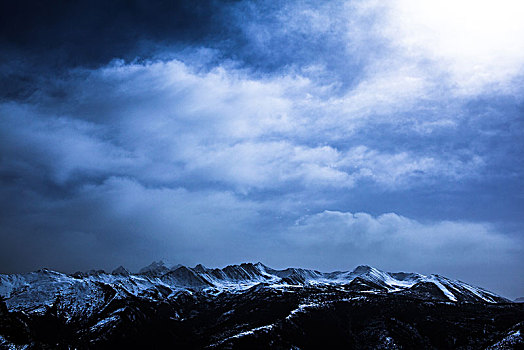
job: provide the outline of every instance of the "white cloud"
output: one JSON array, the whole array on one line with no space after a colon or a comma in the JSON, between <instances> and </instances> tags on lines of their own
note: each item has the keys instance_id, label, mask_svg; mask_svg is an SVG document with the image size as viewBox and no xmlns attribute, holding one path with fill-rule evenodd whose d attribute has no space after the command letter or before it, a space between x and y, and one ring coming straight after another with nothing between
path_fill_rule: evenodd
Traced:
<instances>
[{"instance_id":1,"label":"white cloud","mask_svg":"<svg viewBox=\"0 0 524 350\"><path fill-rule=\"evenodd\" d=\"M429 95L430 85L426 78L426 74L415 66L408 66L398 65L398 63L386 61L369 68L370 75L351 91L342 99L345 109L350 115L357 114L363 116L368 116L376 114L389 114L394 118L394 114L402 112L410 108L419 101L424 99Z\"/></svg>"},{"instance_id":2,"label":"white cloud","mask_svg":"<svg viewBox=\"0 0 524 350\"><path fill-rule=\"evenodd\" d=\"M421 222L392 213L373 216L367 213L355 213L332 211L326 211L302 217L283 236L302 250L318 249L326 254L338 255L340 260L361 261L391 269L423 269L439 267L440 269L449 270L456 266L487 266L492 264L499 266L514 263L522 249L522 243L501 234L490 224L455 221Z\"/></svg>"},{"instance_id":3,"label":"white cloud","mask_svg":"<svg viewBox=\"0 0 524 350\"><path fill-rule=\"evenodd\" d=\"M49 100L43 106L5 104L1 106L9 136L26 146L11 149L13 159L37 157L43 166L50 169L56 182L64 182L79 173L101 176L131 176L142 182L165 186L182 185L187 181L210 183L218 182L245 193L252 189L275 189L291 185L353 188L362 179L390 189L406 188L418 182L433 181L437 176L453 179L475 176L484 163L478 155L428 154L408 150L392 151L374 149L360 143L339 147L333 145L352 128L359 130L373 124L377 112L392 124L398 123L393 113L411 103L406 101L423 89L417 76L400 78L389 75L363 82L345 96L323 99L326 87L298 75L286 75L256 79L246 72L219 66L209 71L198 72L178 60L140 64L116 62L102 69L79 71L60 83L68 93L64 101ZM426 131L442 124L437 121L414 125Z\"/></svg>"},{"instance_id":4,"label":"white cloud","mask_svg":"<svg viewBox=\"0 0 524 350\"><path fill-rule=\"evenodd\" d=\"M360 146L343 151L328 146L316 147L297 146L289 142L258 142L254 143L238 143L233 146L219 145L215 148L206 147L198 149L189 149L186 158L187 170L194 173L205 173L208 178L228 183L245 191L250 187L272 189L291 182L307 185L353 188L359 180L366 179L390 189L396 189L410 187L413 181L423 178L430 181L436 177L454 179L474 176L483 163L481 157L475 156L466 161L455 159L448 160L424 156L416 156L406 152L386 153Z\"/></svg>"},{"instance_id":5,"label":"white cloud","mask_svg":"<svg viewBox=\"0 0 524 350\"><path fill-rule=\"evenodd\" d=\"M340 161L339 166L343 168L355 169L358 173L358 177L371 179L376 182L393 188L398 187L409 187L409 182L414 180L418 177L425 177L432 178L438 176L442 178L445 177L452 179L457 179L465 177L474 177L479 169L483 166L483 160L478 156L471 156L467 161L452 158L448 159L429 156L415 156L407 152L389 153L379 152L368 148L364 146L358 146L349 150Z\"/></svg>"},{"instance_id":6,"label":"white cloud","mask_svg":"<svg viewBox=\"0 0 524 350\"><path fill-rule=\"evenodd\" d=\"M524 28L520 20L524 7L514 0L505 0L500 3L488 0L476 1L424 1L398 0L389 2L357 0L317 4L304 2L287 3L284 7L247 4L238 5L239 29L244 31L250 49L260 56L260 60L288 60L285 70L298 71L315 83L302 90L309 98L297 95L294 99L296 108L308 123L337 137L344 137L366 126L382 123L396 124L405 123L404 127L428 133L445 128L454 128L463 116L462 111L465 99L488 93L519 95L520 87L517 79L523 76L524 48ZM442 111L443 102L448 110ZM319 86L326 88L322 93ZM442 123L443 119L451 122Z\"/></svg>"},{"instance_id":7,"label":"white cloud","mask_svg":"<svg viewBox=\"0 0 524 350\"><path fill-rule=\"evenodd\" d=\"M524 15L524 5L519 0L504 0L500 1L486 0L432 0L428 1L398 0L392 2L386 12L384 33L404 54L404 59L429 60L442 71L450 74L453 84L456 84L458 93L475 94L495 85L500 89L506 89L514 76L522 75L524 66L524 25L522 19Z\"/></svg>"},{"instance_id":8,"label":"white cloud","mask_svg":"<svg viewBox=\"0 0 524 350\"><path fill-rule=\"evenodd\" d=\"M247 37L262 50L270 49L272 41L313 37L317 40L331 40L340 58L335 69L324 61L307 61L305 66L286 68L272 74L259 74L236 68L231 62L206 70L201 62L190 64L174 59L127 64L120 60L96 70L78 69L55 85L65 91L65 99L50 98L44 86L37 97L43 101L37 106L2 106L2 113L11 115L8 128L19 133L17 138L27 141L26 154L36 154L52 168L54 181L64 182L79 172L107 175L125 175L160 185L180 185L185 181L218 182L245 193L251 188L268 189L281 188L290 184L353 188L361 179L389 189L404 189L418 183L431 183L436 177L455 179L476 176L485 164L485 159L473 151L454 152L453 147L444 152L415 147L411 143L404 149L388 141L389 134L397 132L423 137L439 130L457 128L463 115L455 79L465 83L459 90L471 92L491 82L504 81L517 74L521 59L520 23L509 9L516 4L506 0L497 8L490 2L481 1L477 6L467 1L463 8L448 1L422 3L407 0L390 3L356 1L313 6L302 2L271 10L261 17L256 17L256 7L250 10L255 20L242 27ZM359 61L362 66L353 85L343 87L345 73L341 62ZM473 66L496 75L487 80L471 70ZM373 146L366 144L365 135L370 130L375 131ZM459 78L459 72L476 81L472 85ZM382 140L377 140L377 130L386 126ZM247 5L241 3L236 10L244 14ZM495 61L490 53L506 57ZM486 19L487 29L480 25Z\"/></svg>"}]
</instances>

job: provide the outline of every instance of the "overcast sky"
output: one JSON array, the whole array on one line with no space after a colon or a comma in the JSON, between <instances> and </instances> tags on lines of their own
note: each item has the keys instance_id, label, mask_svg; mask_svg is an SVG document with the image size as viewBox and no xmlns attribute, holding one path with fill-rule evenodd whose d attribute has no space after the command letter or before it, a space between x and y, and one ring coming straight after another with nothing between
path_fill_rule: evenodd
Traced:
<instances>
[{"instance_id":1,"label":"overcast sky","mask_svg":"<svg viewBox=\"0 0 524 350\"><path fill-rule=\"evenodd\" d=\"M70 272L95 268L111 269L121 264L133 270L159 259L190 265L222 266L248 261L260 261L272 267L298 266L323 270L349 270L364 263L384 270L442 274L491 289L511 298L524 295L524 7L519 0L267 1L50 1L3 1L0 10L0 268L3 273L24 272L44 267Z\"/></svg>"}]
</instances>

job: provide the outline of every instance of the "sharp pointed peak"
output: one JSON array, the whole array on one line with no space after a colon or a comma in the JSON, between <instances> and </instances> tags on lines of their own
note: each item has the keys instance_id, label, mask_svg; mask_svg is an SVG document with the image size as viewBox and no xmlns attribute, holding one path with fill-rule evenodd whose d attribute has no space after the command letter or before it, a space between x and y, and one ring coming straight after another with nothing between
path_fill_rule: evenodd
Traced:
<instances>
[{"instance_id":1,"label":"sharp pointed peak","mask_svg":"<svg viewBox=\"0 0 524 350\"><path fill-rule=\"evenodd\" d=\"M203 273L208 271L209 269L202 264L197 264L196 266L191 269L199 273Z\"/></svg>"},{"instance_id":2,"label":"sharp pointed peak","mask_svg":"<svg viewBox=\"0 0 524 350\"><path fill-rule=\"evenodd\" d=\"M353 273L362 274L367 273L371 271L376 270L376 269L368 265L359 265L352 271Z\"/></svg>"},{"instance_id":3,"label":"sharp pointed peak","mask_svg":"<svg viewBox=\"0 0 524 350\"><path fill-rule=\"evenodd\" d=\"M166 266L165 262L162 260L157 260L159 261L154 261L152 262L148 265L145 267L153 267L162 266Z\"/></svg>"},{"instance_id":4,"label":"sharp pointed peak","mask_svg":"<svg viewBox=\"0 0 524 350\"><path fill-rule=\"evenodd\" d=\"M119 275L128 276L130 275L130 273L124 266L120 265L111 272L111 274L115 275Z\"/></svg>"},{"instance_id":5,"label":"sharp pointed peak","mask_svg":"<svg viewBox=\"0 0 524 350\"><path fill-rule=\"evenodd\" d=\"M265 269L269 268L268 266L259 261L260 262L257 262L253 265L259 268L261 268Z\"/></svg>"},{"instance_id":6,"label":"sharp pointed peak","mask_svg":"<svg viewBox=\"0 0 524 350\"><path fill-rule=\"evenodd\" d=\"M153 273L166 272L169 270L166 265L162 260L158 260L160 261L155 261L139 270L140 275L141 274L148 273Z\"/></svg>"}]
</instances>

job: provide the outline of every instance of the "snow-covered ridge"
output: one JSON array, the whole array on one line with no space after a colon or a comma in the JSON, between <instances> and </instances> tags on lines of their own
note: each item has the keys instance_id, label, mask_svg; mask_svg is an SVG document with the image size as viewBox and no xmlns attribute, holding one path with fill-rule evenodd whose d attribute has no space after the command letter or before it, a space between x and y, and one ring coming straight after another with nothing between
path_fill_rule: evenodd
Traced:
<instances>
[{"instance_id":1,"label":"snow-covered ridge","mask_svg":"<svg viewBox=\"0 0 524 350\"><path fill-rule=\"evenodd\" d=\"M257 285L262 285L268 288L292 288L308 286L322 287L327 286L364 293L394 293L426 299L454 302L485 302L489 303L508 302L508 300L481 288L437 275L427 276L415 273L389 273L367 266L359 266L351 271L340 271L327 273L299 268L289 268L282 270L276 270L259 263L246 263L238 265L231 265L221 269L209 268L199 265L192 268L180 265L169 267L162 262L155 262L133 274L121 266L110 273L94 270L84 273L66 274L45 269L23 274L8 274L0 275L0 294L9 309L27 312L43 312L52 305L65 312L70 317L89 314L102 309L111 300L117 298L137 297L158 300L174 297L182 292L189 293L199 292L214 294L224 292L238 293Z\"/></svg>"}]
</instances>

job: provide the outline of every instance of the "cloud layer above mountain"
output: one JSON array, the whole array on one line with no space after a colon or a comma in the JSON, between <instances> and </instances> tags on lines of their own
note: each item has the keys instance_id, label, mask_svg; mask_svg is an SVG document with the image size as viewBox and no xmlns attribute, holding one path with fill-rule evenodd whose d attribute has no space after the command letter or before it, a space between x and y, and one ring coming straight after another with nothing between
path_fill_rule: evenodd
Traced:
<instances>
[{"instance_id":1,"label":"cloud layer above mountain","mask_svg":"<svg viewBox=\"0 0 524 350\"><path fill-rule=\"evenodd\" d=\"M3 22L0 116L0 243L0 261L6 272L15 272L47 266L65 270L126 265L134 269L162 256L184 264L221 265L259 259L270 265L296 265L324 269L349 269L364 262L385 269L447 274L512 295L522 294L523 280L516 277L523 263L523 110L524 26L520 20L524 7L515 1L467 3L462 8L450 1L420 3L415 1L399 0L386 5L379 1L289 2L211 2L195 7L188 3L132 2L64 4L57 13L50 3L42 8L23 2L4 6L2 13L16 14L26 22L6 18ZM53 14L45 19L38 15L42 10Z\"/></svg>"}]
</instances>

